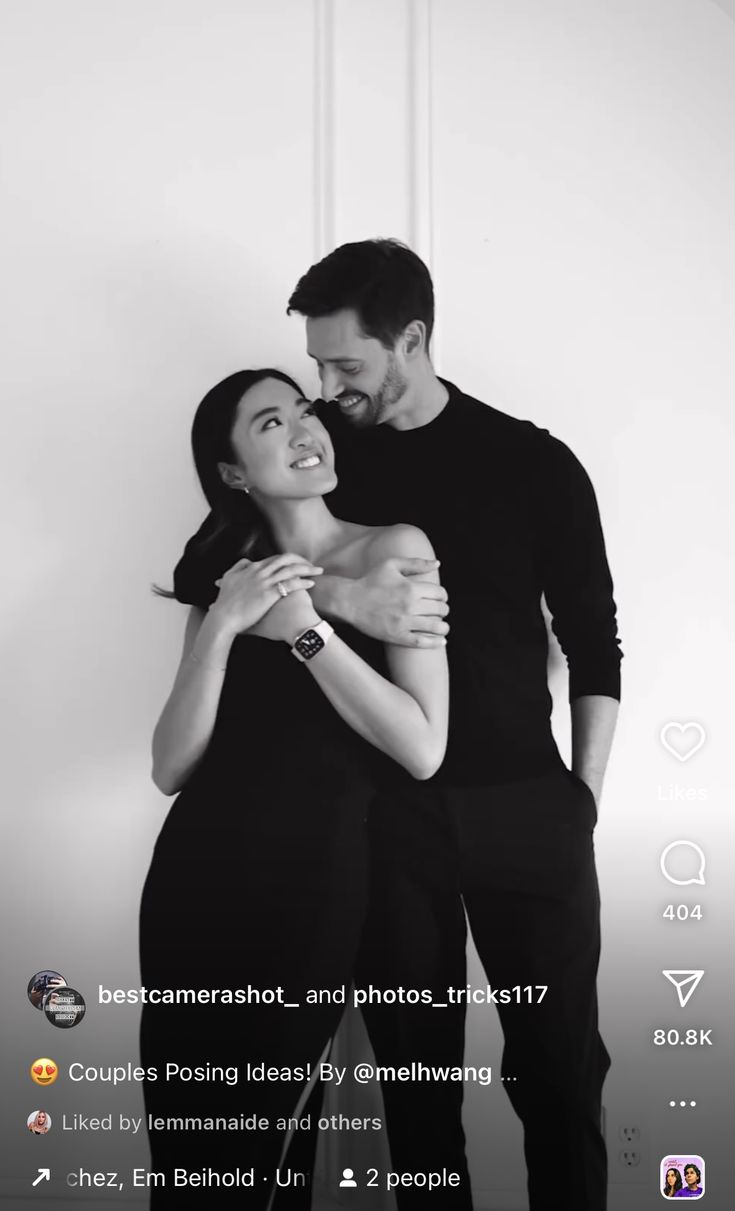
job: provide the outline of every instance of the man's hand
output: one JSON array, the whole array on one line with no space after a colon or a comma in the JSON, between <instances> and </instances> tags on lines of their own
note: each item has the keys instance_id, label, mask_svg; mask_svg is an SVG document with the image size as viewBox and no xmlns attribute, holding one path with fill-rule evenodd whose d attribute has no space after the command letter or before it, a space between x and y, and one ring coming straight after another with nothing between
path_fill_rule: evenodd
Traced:
<instances>
[{"instance_id":1,"label":"man's hand","mask_svg":"<svg viewBox=\"0 0 735 1211\"><path fill-rule=\"evenodd\" d=\"M572 733L572 770L590 788L599 809L604 775L612 743L619 705L617 700L601 695L584 695L571 701Z\"/></svg>"},{"instance_id":2,"label":"man's hand","mask_svg":"<svg viewBox=\"0 0 735 1211\"><path fill-rule=\"evenodd\" d=\"M343 620L365 634L384 642L413 647L438 647L445 643L449 627L445 619L449 611L446 591L441 585L422 578L436 572L439 561L395 556L383 561L361 578L351 580L327 575L320 577L310 595L319 613Z\"/></svg>"}]
</instances>

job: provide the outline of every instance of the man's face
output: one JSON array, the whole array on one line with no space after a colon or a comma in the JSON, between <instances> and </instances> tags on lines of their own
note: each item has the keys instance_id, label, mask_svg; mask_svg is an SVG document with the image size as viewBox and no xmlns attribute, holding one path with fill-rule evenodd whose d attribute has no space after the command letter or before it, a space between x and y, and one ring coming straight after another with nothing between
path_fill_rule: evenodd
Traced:
<instances>
[{"instance_id":1,"label":"man's face","mask_svg":"<svg viewBox=\"0 0 735 1211\"><path fill-rule=\"evenodd\" d=\"M690 1167L686 1167L684 1171L684 1176L685 1180L689 1186L695 1186L697 1183L697 1175L695 1170Z\"/></svg>"},{"instance_id":2,"label":"man's face","mask_svg":"<svg viewBox=\"0 0 735 1211\"><path fill-rule=\"evenodd\" d=\"M307 353L317 362L323 396L328 401L337 400L344 415L356 426L368 426L387 422L409 386L400 356L382 345L377 339L366 337L361 331L356 313L348 309L323 317L306 319Z\"/></svg>"}]
</instances>

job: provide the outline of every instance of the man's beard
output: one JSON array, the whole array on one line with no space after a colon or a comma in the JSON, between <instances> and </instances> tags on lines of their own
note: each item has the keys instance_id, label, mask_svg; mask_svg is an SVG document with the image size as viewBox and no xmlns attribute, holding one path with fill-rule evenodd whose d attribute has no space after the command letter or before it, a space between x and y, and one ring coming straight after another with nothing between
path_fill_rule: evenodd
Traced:
<instances>
[{"instance_id":1,"label":"man's beard","mask_svg":"<svg viewBox=\"0 0 735 1211\"><path fill-rule=\"evenodd\" d=\"M388 366L383 380L376 392L366 397L363 403L359 405L354 416L348 414L348 419L357 427L368 427L382 423L390 409L400 400L407 390L408 382L401 372L396 364L394 354L389 356Z\"/></svg>"}]
</instances>

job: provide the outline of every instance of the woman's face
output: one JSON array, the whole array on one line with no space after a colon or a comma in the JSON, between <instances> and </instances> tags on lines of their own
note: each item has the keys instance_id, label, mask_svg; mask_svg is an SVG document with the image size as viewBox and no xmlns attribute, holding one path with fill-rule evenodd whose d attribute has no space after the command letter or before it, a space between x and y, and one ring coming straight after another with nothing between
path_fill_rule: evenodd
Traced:
<instances>
[{"instance_id":1,"label":"woman's face","mask_svg":"<svg viewBox=\"0 0 735 1211\"><path fill-rule=\"evenodd\" d=\"M677 1171L672 1169L668 1169L666 1176L666 1180L668 1185L672 1186L676 1183Z\"/></svg>"},{"instance_id":2,"label":"woman's face","mask_svg":"<svg viewBox=\"0 0 735 1211\"><path fill-rule=\"evenodd\" d=\"M229 482L234 486L246 485L253 494L266 498L297 499L322 495L336 487L337 479L334 469L334 452L328 433L317 417L312 404L286 384L274 379L266 379L252 387L240 400L231 439L240 463L240 484L229 475Z\"/></svg>"},{"instance_id":3,"label":"woman's face","mask_svg":"<svg viewBox=\"0 0 735 1211\"><path fill-rule=\"evenodd\" d=\"M46 1112L40 1111L37 1116L36 1124L40 1127L45 1126L46 1122Z\"/></svg>"}]
</instances>

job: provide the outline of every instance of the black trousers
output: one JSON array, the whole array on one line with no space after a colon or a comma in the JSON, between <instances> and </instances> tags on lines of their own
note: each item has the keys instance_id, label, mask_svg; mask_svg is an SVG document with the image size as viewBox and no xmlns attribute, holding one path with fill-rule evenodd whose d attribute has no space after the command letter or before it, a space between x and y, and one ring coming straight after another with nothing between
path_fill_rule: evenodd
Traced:
<instances>
[{"instance_id":1,"label":"black trousers","mask_svg":"<svg viewBox=\"0 0 735 1211\"><path fill-rule=\"evenodd\" d=\"M533 1004L521 990L510 1003L498 1005L505 1041L501 1071L506 1091L523 1124L531 1211L548 1207L550 1175L561 1171L571 1176L564 1190L567 1211L605 1211L607 1182L606 1155L601 1129L601 1088L610 1060L598 1032L596 981L600 947L599 904L592 835L597 816L593 796L585 784L563 769L557 774L498 787L418 788L413 802L388 798L374 810L373 888L382 883L383 895L373 895L359 975L362 980L435 988L439 994L464 985L464 921L459 897L460 891L478 954L492 989L533 989ZM462 1086L446 1082L400 1086L386 1081L383 1088L393 1167L400 1170L421 1171L446 1165L464 1174L460 1191L439 1190L433 1205L471 1208L460 1117ZM463 1064L463 1010L397 1008L369 1010L366 1015L378 1062ZM427 1206L428 1192L399 1191L400 1208Z\"/></svg>"},{"instance_id":2,"label":"black trousers","mask_svg":"<svg viewBox=\"0 0 735 1211\"><path fill-rule=\"evenodd\" d=\"M290 1183L291 1156L281 1163L287 1127L308 1084L308 1065L314 1071L337 1028L344 1007L337 1000L309 1000L311 990L329 992L351 983L365 917L367 897L367 814L373 788L357 786L328 801L305 803L295 795L254 796L250 811L222 813L223 796L213 796L211 805L194 795L175 804L156 845L141 900L140 947L142 983L149 989L254 989L257 994L282 989L282 1000L300 1006L292 1009L258 994L246 1004L197 1003L144 1005L141 1020L141 1064L156 1075L143 1084L153 1170L166 1179L151 1189L150 1208L225 1206L264 1211L274 1190L276 1208L309 1208L316 1128L296 1133L294 1153L301 1176ZM252 1185L176 1185L178 1168L206 1175L238 1172L242 1181L252 1175ZM260 1121L256 1127L240 1121L255 1114Z\"/></svg>"},{"instance_id":3,"label":"black trousers","mask_svg":"<svg viewBox=\"0 0 735 1211\"><path fill-rule=\"evenodd\" d=\"M455 829L443 799L417 783L371 804L369 823L370 870L368 913L355 972L355 986L364 990L390 991L428 990L435 1002L446 1002L446 987L465 985L466 922L460 894ZM398 1187L395 1198L401 1210L426 1208L427 1202L441 1210L471 1211L472 1203L461 1115L463 1091L462 1083L421 1078L404 1081L396 1074L381 1081L393 1171L408 1174L447 1169L460 1175L459 1187L441 1187L430 1194L425 1188ZM428 1068L463 1064L465 1008L456 1004L439 1010L431 1004L382 1003L379 997L364 1004L362 1010L377 1065L396 1070L416 1060Z\"/></svg>"}]
</instances>

